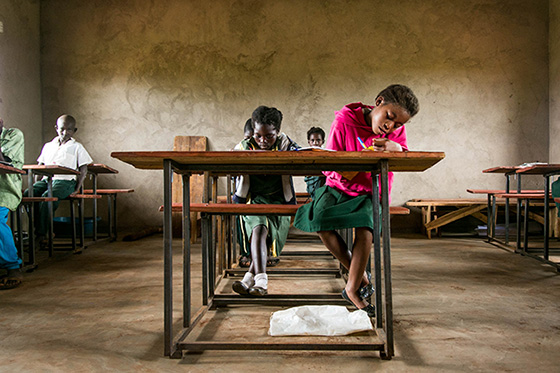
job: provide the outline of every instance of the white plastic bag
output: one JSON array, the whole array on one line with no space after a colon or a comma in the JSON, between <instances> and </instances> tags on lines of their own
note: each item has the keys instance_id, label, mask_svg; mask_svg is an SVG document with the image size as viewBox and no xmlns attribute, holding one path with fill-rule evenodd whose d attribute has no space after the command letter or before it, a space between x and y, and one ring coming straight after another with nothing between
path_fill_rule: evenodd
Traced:
<instances>
[{"instance_id":1,"label":"white plastic bag","mask_svg":"<svg viewBox=\"0 0 560 373\"><path fill-rule=\"evenodd\" d=\"M366 312L357 310L353 312L349 312L345 306L335 306L325 305L323 306L305 306L295 307L273 313L270 320L270 324L269 335L274 336L301 335L339 336L367 330L373 330L372 324Z\"/></svg>"}]
</instances>

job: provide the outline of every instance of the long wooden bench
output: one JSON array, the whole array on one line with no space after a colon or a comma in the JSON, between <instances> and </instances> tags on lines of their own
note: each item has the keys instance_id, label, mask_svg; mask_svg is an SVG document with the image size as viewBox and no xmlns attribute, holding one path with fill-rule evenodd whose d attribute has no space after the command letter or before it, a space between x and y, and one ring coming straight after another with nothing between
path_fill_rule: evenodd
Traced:
<instances>
[{"instance_id":1,"label":"long wooden bench","mask_svg":"<svg viewBox=\"0 0 560 373\"><path fill-rule=\"evenodd\" d=\"M206 213L210 215L267 215L272 214L286 216L293 216L296 212L303 204L290 205L282 204L245 204L223 203L192 203L190 206L190 212L197 212ZM390 215L406 215L410 213L409 209L405 207L395 206L390 206ZM172 206L172 212L182 212L182 203L174 203ZM163 206L160 206L159 211L163 212Z\"/></svg>"},{"instance_id":2,"label":"long wooden bench","mask_svg":"<svg viewBox=\"0 0 560 373\"><path fill-rule=\"evenodd\" d=\"M430 239L432 231L437 229L450 223L470 215L486 223L489 218L480 212L489 206L487 199L414 199L405 203L407 207L417 207L421 208L423 227L428 238ZM437 207L453 207L458 209L440 216L437 216ZM496 202L501 205L505 204L505 200L500 200Z\"/></svg>"},{"instance_id":3,"label":"long wooden bench","mask_svg":"<svg viewBox=\"0 0 560 373\"><path fill-rule=\"evenodd\" d=\"M199 212L203 214L224 216L245 215L268 215L272 214L286 216L294 216L298 210L303 204L290 205L284 204L245 204L223 203L190 203L190 212ZM299 274L334 275L340 277L340 269L316 268L288 268L284 269L280 268L271 268L266 271L270 274L292 275ZM390 206L390 215L405 215L411 213L407 207ZM239 275L244 273L247 268L226 268L224 272L228 275ZM182 212L182 203L174 203L172 206L172 212ZM160 206L159 211L163 211L163 206Z\"/></svg>"}]
</instances>

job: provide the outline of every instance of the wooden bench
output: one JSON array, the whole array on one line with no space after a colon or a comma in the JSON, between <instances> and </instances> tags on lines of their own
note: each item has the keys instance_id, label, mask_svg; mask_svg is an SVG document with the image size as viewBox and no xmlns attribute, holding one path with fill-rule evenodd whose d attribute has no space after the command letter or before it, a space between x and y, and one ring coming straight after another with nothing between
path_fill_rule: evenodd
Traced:
<instances>
[{"instance_id":1,"label":"wooden bench","mask_svg":"<svg viewBox=\"0 0 560 373\"><path fill-rule=\"evenodd\" d=\"M555 200L550 193L547 201L546 202L544 192L540 191L537 193L505 193L496 195L497 198L515 199L524 201L524 208L522 212L524 216L523 231L523 246L521 246L520 233L518 231L517 250L528 251L528 223L529 219L535 220L543 226L546 224L544 216L539 215L529 210L530 201L538 201L544 203L555 202ZM556 211L556 207L549 210L550 218L548 220L551 227L548 231L553 233L553 236L556 236L558 232L558 220Z\"/></svg>"},{"instance_id":2,"label":"wooden bench","mask_svg":"<svg viewBox=\"0 0 560 373\"><path fill-rule=\"evenodd\" d=\"M489 218L480 212L489 206L487 199L414 199L407 202L405 206L412 207L417 207L421 208L423 227L428 238L431 239L431 231L467 216L471 215L487 224ZM458 209L440 216L437 216L437 207L453 207ZM505 200L499 200L497 204L505 204Z\"/></svg>"},{"instance_id":3,"label":"wooden bench","mask_svg":"<svg viewBox=\"0 0 560 373\"><path fill-rule=\"evenodd\" d=\"M34 204L44 202L55 202L59 199L55 197L23 197L16 211L17 240L17 247L19 255L22 261L22 270L31 271L37 267L35 238L34 231ZM27 210L28 220L28 261L25 263L23 245L23 235L21 217L22 209L26 205L30 206Z\"/></svg>"},{"instance_id":4,"label":"wooden bench","mask_svg":"<svg viewBox=\"0 0 560 373\"><path fill-rule=\"evenodd\" d=\"M245 215L268 215L272 214L284 216L294 216L298 210L303 204L290 205L286 204L246 204L224 203L190 203L190 213L197 212L202 214L226 216ZM314 274L323 275L332 274L338 277L340 276L340 269L324 269L318 268L314 269L304 268L291 268L287 269L275 268L270 268L266 271L271 274L282 274L286 275L305 274ZM411 213L407 207L392 206L390 209L390 215L405 215ZM247 268L225 268L225 275L239 275L244 273ZM182 212L182 203L172 203L172 212ZM224 238L220 232L219 237L219 241L223 242ZM160 206L159 211L163 211L163 206ZM222 252L224 248L220 246Z\"/></svg>"},{"instance_id":5,"label":"wooden bench","mask_svg":"<svg viewBox=\"0 0 560 373\"><path fill-rule=\"evenodd\" d=\"M303 204L290 205L282 204L245 204L223 203L192 203L190 206L190 212L197 212L206 213L210 215L267 215L272 214L286 216L293 216L296 212ZM405 207L395 206L390 206L390 215L406 215L410 213L409 209ZM182 203L174 203L172 206L172 212L182 212ZM160 206L159 211L163 212L163 206Z\"/></svg>"},{"instance_id":6,"label":"wooden bench","mask_svg":"<svg viewBox=\"0 0 560 373\"><path fill-rule=\"evenodd\" d=\"M487 195L488 202L488 209L489 213L487 214L490 218L487 222L487 238L489 242L494 241L502 242L496 238L496 234L497 210L495 203L496 195L499 194L507 193L506 190L486 189L467 189L467 192L473 194L483 194ZM505 199L505 239L504 244L509 245L509 215L510 211L509 200ZM544 193L544 190L521 190L520 193Z\"/></svg>"},{"instance_id":7,"label":"wooden bench","mask_svg":"<svg viewBox=\"0 0 560 373\"><path fill-rule=\"evenodd\" d=\"M107 196L108 216L108 237L110 241L115 241L117 238L117 194L126 194L133 193L135 189L97 189L95 194ZM93 194L93 189L85 189L84 192L86 194ZM95 220L98 217L94 217ZM95 236L94 239L98 239Z\"/></svg>"}]
</instances>

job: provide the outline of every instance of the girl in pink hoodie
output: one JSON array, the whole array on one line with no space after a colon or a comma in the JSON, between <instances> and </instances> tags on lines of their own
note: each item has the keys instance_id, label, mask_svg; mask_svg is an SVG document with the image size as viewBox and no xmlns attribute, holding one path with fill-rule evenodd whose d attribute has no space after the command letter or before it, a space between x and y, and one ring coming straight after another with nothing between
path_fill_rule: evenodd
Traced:
<instances>
[{"instance_id":1,"label":"girl in pink hoodie","mask_svg":"<svg viewBox=\"0 0 560 373\"><path fill-rule=\"evenodd\" d=\"M294 226L306 232L317 232L325 245L349 272L348 281L341 295L358 308L367 312L370 317L375 317L375 308L366 301L374 292L371 282L371 276L365 272L373 237L373 208L371 199L372 189L371 173L363 172L350 176L331 171L324 173L327 178L326 185L315 191L315 197L312 202L301 207L296 214ZM326 146L327 149L339 151L360 151L364 148L360 141L377 151L408 151L404 124L419 111L418 99L408 87L401 85L391 85L378 94L373 106L356 103L347 105L337 112L331 127ZM336 230L355 228L355 238L351 251ZM393 176L390 172L388 182L390 195ZM384 143L374 140L379 138L387 139Z\"/></svg>"}]
</instances>

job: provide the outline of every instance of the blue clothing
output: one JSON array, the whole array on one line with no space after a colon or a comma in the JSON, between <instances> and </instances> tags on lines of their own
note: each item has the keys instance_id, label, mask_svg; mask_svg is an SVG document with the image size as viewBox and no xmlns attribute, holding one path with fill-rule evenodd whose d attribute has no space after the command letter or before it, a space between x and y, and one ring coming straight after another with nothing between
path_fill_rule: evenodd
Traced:
<instances>
[{"instance_id":1,"label":"blue clothing","mask_svg":"<svg viewBox=\"0 0 560 373\"><path fill-rule=\"evenodd\" d=\"M18 256L14 241L12 232L10 228L7 224L8 215L10 210L5 207L0 207L0 268L7 269L7 270L20 268L22 261Z\"/></svg>"}]
</instances>

